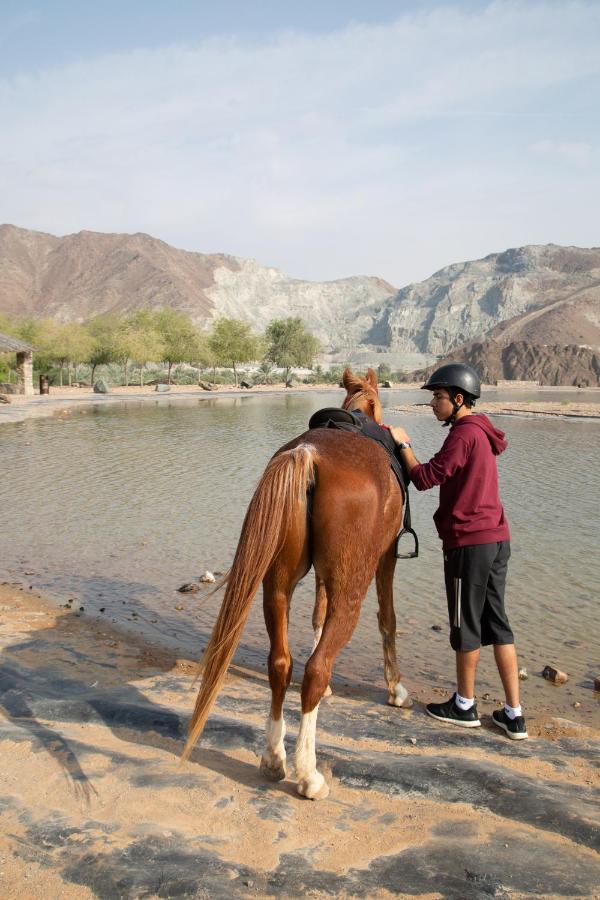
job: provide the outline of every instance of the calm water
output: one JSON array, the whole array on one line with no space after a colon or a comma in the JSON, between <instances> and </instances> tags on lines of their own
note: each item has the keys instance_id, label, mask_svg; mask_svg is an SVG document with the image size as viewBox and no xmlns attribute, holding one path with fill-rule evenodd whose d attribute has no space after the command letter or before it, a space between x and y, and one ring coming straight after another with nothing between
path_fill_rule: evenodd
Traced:
<instances>
[{"instance_id":1,"label":"calm water","mask_svg":"<svg viewBox=\"0 0 600 900\"><path fill-rule=\"evenodd\" d=\"M220 602L220 595L175 593L175 588L206 570L225 571L231 562L246 506L267 460L282 443L304 430L312 410L341 403L341 392L174 402L166 399L75 411L62 419L34 420L0 428L0 446L4 467L0 496L5 526L0 572L1 580L25 582L43 590L58 601L75 598L74 607L137 630L194 658L199 657ZM513 536L507 602L521 657L531 676L524 685L525 701L540 708L558 707L584 722L597 717L596 697L588 687L600 668L597 596L600 589L600 564L598 556L599 448L600 423L581 420L528 420L502 416L496 423L508 433L509 450L500 460L501 490ZM408 684L438 686L452 682L453 657L447 644L441 555L431 518L437 503L436 492L412 492L412 510L422 549L419 561L399 561L395 582L401 664ZM352 643L342 652L335 671L338 681L383 688L374 592L370 590ZM313 577L310 573L295 593L292 616L292 646L298 673L310 650ZM432 417L389 412L385 421L404 425L413 439L419 458L428 459L446 435ZM260 601L256 602L238 654L238 661L264 668L266 642ZM554 688L536 676L547 662L567 670L572 678L564 688ZM482 660L478 691L500 696L490 652ZM383 401L388 405L423 400L423 394L389 391ZM574 699L584 704L576 715L572 707ZM430 627L439 623L445 627L441 635ZM581 398L561 392L559 400ZM537 399L533 393L518 399Z\"/></svg>"}]
</instances>

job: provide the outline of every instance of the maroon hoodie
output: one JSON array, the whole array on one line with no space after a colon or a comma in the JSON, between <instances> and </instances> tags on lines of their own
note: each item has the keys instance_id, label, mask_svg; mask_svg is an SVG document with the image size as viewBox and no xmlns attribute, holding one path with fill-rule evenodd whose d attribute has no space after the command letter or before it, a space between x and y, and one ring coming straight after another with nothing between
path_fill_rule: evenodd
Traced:
<instances>
[{"instance_id":1,"label":"maroon hoodie","mask_svg":"<svg viewBox=\"0 0 600 900\"><path fill-rule=\"evenodd\" d=\"M509 529L499 495L497 466L495 457L504 451L507 445L503 432L496 428L484 414L471 414L460 418L455 422L441 448L428 463L419 464L411 470L410 477L417 490L425 490L440 485L439 507L433 516L444 549L462 546L499 542L510 538Z\"/></svg>"}]
</instances>

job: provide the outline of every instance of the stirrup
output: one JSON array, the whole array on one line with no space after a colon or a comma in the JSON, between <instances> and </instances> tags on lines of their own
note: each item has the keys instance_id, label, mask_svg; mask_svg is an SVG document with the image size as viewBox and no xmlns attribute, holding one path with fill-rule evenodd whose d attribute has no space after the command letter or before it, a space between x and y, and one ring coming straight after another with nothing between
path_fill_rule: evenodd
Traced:
<instances>
[{"instance_id":1,"label":"stirrup","mask_svg":"<svg viewBox=\"0 0 600 900\"><path fill-rule=\"evenodd\" d=\"M410 559L417 558L419 554L419 541L416 532L411 528L403 528L398 535L396 541L395 557L398 559ZM414 540L414 550L406 553L402 553L399 548L401 539L406 534L411 535Z\"/></svg>"}]
</instances>

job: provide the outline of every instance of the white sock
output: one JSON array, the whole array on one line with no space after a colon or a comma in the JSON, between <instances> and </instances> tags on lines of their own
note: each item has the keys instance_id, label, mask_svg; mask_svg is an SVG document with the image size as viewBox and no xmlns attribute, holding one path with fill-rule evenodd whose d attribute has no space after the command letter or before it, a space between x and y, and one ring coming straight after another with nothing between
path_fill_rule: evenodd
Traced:
<instances>
[{"instance_id":1,"label":"white sock","mask_svg":"<svg viewBox=\"0 0 600 900\"><path fill-rule=\"evenodd\" d=\"M474 698L469 699L462 696L457 691L455 695L455 703L457 707L463 711L467 711L471 709L474 704Z\"/></svg>"},{"instance_id":2,"label":"white sock","mask_svg":"<svg viewBox=\"0 0 600 900\"><path fill-rule=\"evenodd\" d=\"M505 703L504 708L506 714L511 720L516 718L522 716L522 709L521 705L514 708Z\"/></svg>"}]
</instances>

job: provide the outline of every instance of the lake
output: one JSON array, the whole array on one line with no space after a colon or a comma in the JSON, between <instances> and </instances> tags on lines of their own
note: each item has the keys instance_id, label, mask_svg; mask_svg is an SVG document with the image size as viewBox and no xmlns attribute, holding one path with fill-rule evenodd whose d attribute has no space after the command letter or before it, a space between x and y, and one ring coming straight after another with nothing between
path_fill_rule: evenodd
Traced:
<instances>
[{"instance_id":1,"label":"lake","mask_svg":"<svg viewBox=\"0 0 600 900\"><path fill-rule=\"evenodd\" d=\"M69 416L33 420L0 427L0 444L5 472L0 491L5 525L0 577L33 585L61 604L71 598L73 608L144 634L150 641L167 645L188 658L199 659L220 603L220 593L179 594L174 590L207 570L224 572L231 563L247 503L270 456L279 446L302 431L315 408L340 405L343 393L331 392L175 401L169 398L74 409ZM531 673L524 685L525 702L540 709L555 709L582 722L598 721L597 695L589 689L594 676L600 674L600 643L597 606L600 578L598 531L600 422L594 420L495 418L496 424L506 432L510 448L499 460L501 492L513 535L507 602L522 665ZM419 560L398 562L395 584L399 658L407 684L433 689L453 685L453 655L448 644L440 546L431 518L437 504L437 490L421 494L411 491L412 520L422 542ZM370 588L352 643L341 653L335 671L336 681L359 689L378 689L385 696L374 590ZM314 580L310 572L294 595L291 619L291 641L297 678L312 646L311 616ZM419 459L427 460L441 444L446 434L432 416L401 414L389 410L384 420L407 428ZM267 644L258 597L237 653L238 662L264 669ZM483 653L477 692L502 697L490 650ZM538 675L548 662L568 671L571 679L562 689L547 684ZM384 405L424 401L423 393L385 391ZM524 392L517 400L540 399L539 394ZM573 711L574 700L582 701L582 710ZM564 391L556 394L559 400L572 399ZM504 399L494 392L489 399Z\"/></svg>"}]
</instances>

